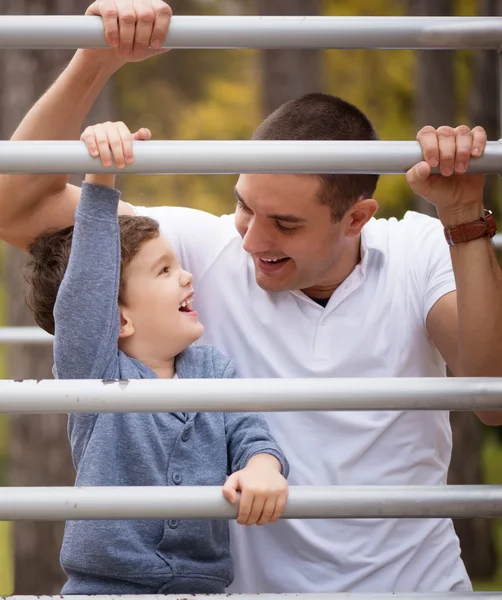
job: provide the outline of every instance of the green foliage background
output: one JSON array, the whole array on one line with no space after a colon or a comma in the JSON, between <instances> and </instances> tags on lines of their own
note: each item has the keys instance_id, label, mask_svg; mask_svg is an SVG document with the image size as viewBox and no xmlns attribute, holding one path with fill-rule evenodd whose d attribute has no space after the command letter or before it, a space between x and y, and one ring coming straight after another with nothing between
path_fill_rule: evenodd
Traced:
<instances>
[{"instance_id":1,"label":"green foliage background","mask_svg":"<svg viewBox=\"0 0 502 600\"><path fill-rule=\"evenodd\" d=\"M116 77L120 117L134 130L141 127L150 127L156 139L247 139L264 116L260 109L260 71L257 51L194 51L188 50L169 53L151 61L127 66ZM415 87L413 75L416 55L413 51L337 50L324 52L324 91L338 95L358 106L371 117L382 139L397 140L413 139L416 132L414 124L414 101ZM134 204L181 205L202 209L218 214L232 211L235 176L123 176L120 182L125 198ZM405 14L405 2L398 0L324 0L323 5L325 15L381 16ZM402 176L382 176L376 195L382 217L400 216L412 206L412 196ZM12 594L12 551L9 541L9 523L0 523L0 595ZM502 483L502 449L493 436L488 438L484 455L487 483ZM457 52L458 106L466 107L471 81L472 51ZM172 0L176 14L218 14L218 1L200 3L195 0ZM6 418L0 418L0 484L5 485L8 426ZM456 5L458 15L476 15L477 0L459 0ZM494 582L477 582L477 589L502 589L502 570ZM242 0L240 8L251 13L254 5L248 0ZM6 377L2 350L0 350L0 377ZM4 314L4 293L0 286L0 316ZM457 115L457 122L466 121L467 116L464 112ZM502 529L497 537L502 557Z\"/></svg>"}]
</instances>

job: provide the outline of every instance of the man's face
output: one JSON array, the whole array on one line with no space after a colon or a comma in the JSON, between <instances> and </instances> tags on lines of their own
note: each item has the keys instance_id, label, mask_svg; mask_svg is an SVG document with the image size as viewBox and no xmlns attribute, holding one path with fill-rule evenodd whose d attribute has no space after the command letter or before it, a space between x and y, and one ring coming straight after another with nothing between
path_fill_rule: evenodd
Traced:
<instances>
[{"instance_id":1,"label":"man's face","mask_svg":"<svg viewBox=\"0 0 502 600\"><path fill-rule=\"evenodd\" d=\"M329 207L321 204L318 199L321 184L317 177L306 175L273 174L269 175L241 175L235 189L237 201L236 227L243 240L243 247L252 257L255 265L257 285L268 291L302 290L308 294L310 288L329 287L336 276L336 265L345 241L343 221L333 224Z\"/></svg>"}]
</instances>

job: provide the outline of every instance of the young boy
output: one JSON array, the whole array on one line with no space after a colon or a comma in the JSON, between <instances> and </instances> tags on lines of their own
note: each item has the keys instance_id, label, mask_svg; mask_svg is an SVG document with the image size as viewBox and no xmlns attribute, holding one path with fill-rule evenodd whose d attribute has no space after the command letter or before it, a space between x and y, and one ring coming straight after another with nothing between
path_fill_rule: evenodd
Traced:
<instances>
[{"instance_id":1,"label":"young boy","mask_svg":"<svg viewBox=\"0 0 502 600\"><path fill-rule=\"evenodd\" d=\"M158 223L146 217L117 217L119 191L112 189L114 176L86 176L74 228L45 234L33 243L28 271L28 301L40 326L54 335L54 376L63 379L235 378L233 363L209 346L191 346L204 332L193 306L192 276L181 269L170 243L159 232ZM287 496L287 462L271 436L263 419L256 414L188 413L70 414L69 433L78 486L224 485L223 494L235 504L238 490L242 491L238 522L249 524L274 521L281 515ZM223 593L234 577L229 548L228 522L221 520L67 521L60 561L68 577L63 594L158 594Z\"/></svg>"}]
</instances>

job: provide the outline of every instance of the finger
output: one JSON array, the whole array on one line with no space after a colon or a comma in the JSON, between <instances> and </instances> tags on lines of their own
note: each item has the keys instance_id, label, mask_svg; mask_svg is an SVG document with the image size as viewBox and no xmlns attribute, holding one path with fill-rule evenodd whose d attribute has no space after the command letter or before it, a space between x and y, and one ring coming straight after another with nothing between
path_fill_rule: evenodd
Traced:
<instances>
[{"instance_id":1,"label":"finger","mask_svg":"<svg viewBox=\"0 0 502 600\"><path fill-rule=\"evenodd\" d=\"M455 160L455 172L461 174L466 172L472 153L473 136L469 127L463 125L455 128L456 147Z\"/></svg>"},{"instance_id":2,"label":"finger","mask_svg":"<svg viewBox=\"0 0 502 600\"><path fill-rule=\"evenodd\" d=\"M224 497L228 500L233 504L237 504L238 497L237 490L238 482L237 478L232 475L227 479L222 489Z\"/></svg>"},{"instance_id":3,"label":"finger","mask_svg":"<svg viewBox=\"0 0 502 600\"><path fill-rule=\"evenodd\" d=\"M152 33L151 43L151 47L155 49L161 48L166 39L172 16L172 8L162 0L151 0L155 15L155 20Z\"/></svg>"},{"instance_id":4,"label":"finger","mask_svg":"<svg viewBox=\"0 0 502 600\"><path fill-rule=\"evenodd\" d=\"M151 131L147 128L142 128L136 132L133 136L134 141L135 140L142 141L147 141L151 139L152 135Z\"/></svg>"},{"instance_id":5,"label":"finger","mask_svg":"<svg viewBox=\"0 0 502 600\"><path fill-rule=\"evenodd\" d=\"M441 175L446 176L452 175L454 171L456 148L456 137L453 128L446 126L437 128L437 134L439 146L439 166Z\"/></svg>"},{"instance_id":6,"label":"finger","mask_svg":"<svg viewBox=\"0 0 502 600\"><path fill-rule=\"evenodd\" d=\"M124 168L126 163L124 151L123 140L117 123L110 123L107 129L109 147L111 148L113 159L117 168L122 169Z\"/></svg>"},{"instance_id":7,"label":"finger","mask_svg":"<svg viewBox=\"0 0 502 600\"><path fill-rule=\"evenodd\" d=\"M136 27L133 52L136 57L140 57L145 55L149 48L155 20L155 14L150 0L135 0L134 7L136 15Z\"/></svg>"},{"instance_id":8,"label":"finger","mask_svg":"<svg viewBox=\"0 0 502 600\"><path fill-rule=\"evenodd\" d=\"M118 122L117 127L122 143L124 158L126 164L130 164L134 162L133 141L133 136L128 127L122 122Z\"/></svg>"},{"instance_id":9,"label":"finger","mask_svg":"<svg viewBox=\"0 0 502 600\"><path fill-rule=\"evenodd\" d=\"M99 150L96 141L95 132L94 127L88 127L83 132L80 139L86 144L87 149L91 156L95 158L99 156Z\"/></svg>"},{"instance_id":10,"label":"finger","mask_svg":"<svg viewBox=\"0 0 502 600\"><path fill-rule=\"evenodd\" d=\"M285 493L281 493L277 499L274 512L270 520L271 523L275 522L281 517L287 502L288 496L287 490Z\"/></svg>"},{"instance_id":11,"label":"finger","mask_svg":"<svg viewBox=\"0 0 502 600\"><path fill-rule=\"evenodd\" d=\"M266 498L266 496L259 494L254 494L254 497L251 509L245 524L249 526L254 525L257 523L263 511L264 506Z\"/></svg>"},{"instance_id":12,"label":"finger","mask_svg":"<svg viewBox=\"0 0 502 600\"><path fill-rule=\"evenodd\" d=\"M414 190L419 188L423 188L424 185L430 177L431 169L430 165L427 162L423 161L416 165L411 168L406 174L406 180L408 184Z\"/></svg>"},{"instance_id":13,"label":"finger","mask_svg":"<svg viewBox=\"0 0 502 600\"><path fill-rule=\"evenodd\" d=\"M105 30L105 37L108 44L113 47L119 46L119 35L118 12L115 0L99 0L93 4L95 8L90 7L88 8L94 12L88 14L97 14L102 17Z\"/></svg>"},{"instance_id":14,"label":"finger","mask_svg":"<svg viewBox=\"0 0 502 600\"><path fill-rule=\"evenodd\" d=\"M436 130L430 126L426 126L419 131L417 135L417 139L420 143L422 147L424 160L433 168L439 165L439 155L438 140Z\"/></svg>"},{"instance_id":15,"label":"finger","mask_svg":"<svg viewBox=\"0 0 502 600\"><path fill-rule=\"evenodd\" d=\"M95 0L87 9L85 13L86 16L97 16L101 13L99 13L98 3L99 5L99 0Z\"/></svg>"},{"instance_id":16,"label":"finger","mask_svg":"<svg viewBox=\"0 0 502 600\"><path fill-rule=\"evenodd\" d=\"M481 156L484 152L486 146L487 138L487 134L484 128L478 126L473 128L472 133L473 138L472 149L472 156L477 157Z\"/></svg>"},{"instance_id":17,"label":"finger","mask_svg":"<svg viewBox=\"0 0 502 600\"><path fill-rule=\"evenodd\" d=\"M249 492L245 492L241 491L241 495L240 499L238 516L237 518L237 522L242 525L247 524L248 519L252 509L253 503L253 494Z\"/></svg>"},{"instance_id":18,"label":"finger","mask_svg":"<svg viewBox=\"0 0 502 600\"><path fill-rule=\"evenodd\" d=\"M119 51L122 56L130 57L133 53L136 25L136 13L134 9L133 0L115 0L117 4L119 29Z\"/></svg>"},{"instance_id":19,"label":"finger","mask_svg":"<svg viewBox=\"0 0 502 600\"><path fill-rule=\"evenodd\" d=\"M103 166L108 167L112 165L111 153L111 149L110 149L106 124L99 124L94 127L96 143L98 148L100 158Z\"/></svg>"},{"instance_id":20,"label":"finger","mask_svg":"<svg viewBox=\"0 0 502 600\"><path fill-rule=\"evenodd\" d=\"M265 501L262 511L257 520L257 525L262 525L266 523L270 522L271 519L274 513L277 500L277 496L273 495L268 497Z\"/></svg>"}]
</instances>

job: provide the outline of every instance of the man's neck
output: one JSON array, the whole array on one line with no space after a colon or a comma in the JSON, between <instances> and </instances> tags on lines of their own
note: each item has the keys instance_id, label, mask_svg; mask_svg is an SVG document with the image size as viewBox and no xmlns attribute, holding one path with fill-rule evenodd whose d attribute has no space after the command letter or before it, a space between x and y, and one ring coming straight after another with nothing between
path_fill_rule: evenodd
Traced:
<instances>
[{"instance_id":1,"label":"man's neck","mask_svg":"<svg viewBox=\"0 0 502 600\"><path fill-rule=\"evenodd\" d=\"M346 246L346 250L337 262L331 275L325 279L326 281L305 289L300 290L306 295L314 300L325 300L330 298L338 287L349 277L361 260L361 235L353 241L354 243Z\"/></svg>"}]
</instances>

